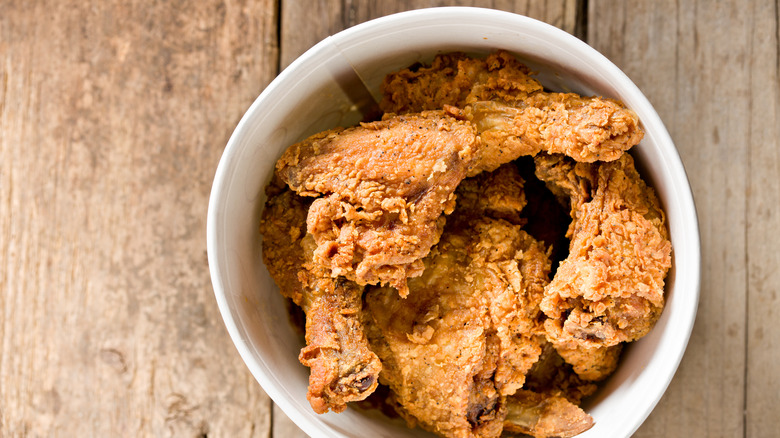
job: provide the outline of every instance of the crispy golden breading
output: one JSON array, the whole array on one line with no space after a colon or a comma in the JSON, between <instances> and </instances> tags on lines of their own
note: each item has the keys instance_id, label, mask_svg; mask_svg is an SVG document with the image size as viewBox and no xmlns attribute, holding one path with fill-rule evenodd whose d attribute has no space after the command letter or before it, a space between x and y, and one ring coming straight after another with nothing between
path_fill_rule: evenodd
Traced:
<instances>
[{"instance_id":1,"label":"crispy golden breading","mask_svg":"<svg viewBox=\"0 0 780 438\"><path fill-rule=\"evenodd\" d=\"M310 201L297 195L291 190L280 187L278 183L272 183L267 190L268 197L260 225L260 230L263 237L263 258L268 269L284 296L290 298L306 312L306 346L302 350L298 359L311 370L307 397L316 412L323 413L329 410L340 412L344 410L347 402L365 399L376 388L381 365L377 356L370 350L361 322L363 287L342 278L332 278L311 265L309 260L313 244L310 236L305 234L305 218Z\"/></svg>"},{"instance_id":2,"label":"crispy golden breading","mask_svg":"<svg viewBox=\"0 0 780 438\"><path fill-rule=\"evenodd\" d=\"M457 213L451 217L449 221L456 221L462 219L468 220L486 216L496 219L503 219L515 225L523 225L524 220L520 215L527 203L524 188L524 181L515 165L507 164L492 172L486 172L474 177L463 180L456 190L457 208Z\"/></svg>"},{"instance_id":3,"label":"crispy golden breading","mask_svg":"<svg viewBox=\"0 0 780 438\"><path fill-rule=\"evenodd\" d=\"M306 262L301 242L306 233L306 216L311 200L299 196L285 186L279 178L273 178L265 190L267 198L260 222L259 230L263 238L262 251L263 261L271 276L279 287L282 295L291 299L297 306L302 306L303 301L304 287L299 278L299 273Z\"/></svg>"},{"instance_id":4,"label":"crispy golden breading","mask_svg":"<svg viewBox=\"0 0 780 438\"><path fill-rule=\"evenodd\" d=\"M277 173L294 190L303 196L321 196L313 202L307 217L307 229L315 238L317 245L313 261L335 276L341 275L360 284L388 284L397 288L402 295L406 295L406 278L420 274L423 268L422 259L439 238L444 224L444 215L451 212L455 204L453 192L473 164L478 149L473 126L466 122L461 122L439 111L405 116L398 116L348 129L328 131L311 137L288 148L277 164Z\"/></svg>"},{"instance_id":5,"label":"crispy golden breading","mask_svg":"<svg viewBox=\"0 0 780 438\"><path fill-rule=\"evenodd\" d=\"M322 413L329 411L340 412L344 410L348 402L363 400L375 390L378 384L378 377L382 367L378 357L370 348L361 323L363 287L341 277L335 279L327 276L315 277L301 274L308 277L307 291L304 295L304 309L306 313L306 346L300 351L299 361L310 368L310 376L307 397L315 412Z\"/></svg>"},{"instance_id":6,"label":"crispy golden breading","mask_svg":"<svg viewBox=\"0 0 780 438\"><path fill-rule=\"evenodd\" d=\"M462 266L467 265L469 257L466 240L461 236L445 235L425 260L428 265L422 277L409 280L411 292L406 299L402 298L391 288L370 288L366 295L367 306L376 327L376 332L369 331L371 346L384 363L379 381L389 386L400 409L399 413L411 423L448 437L496 436L501 433L504 410L499 393L492 379L496 367L497 339L485 336L490 324L485 296L475 293ZM458 268L453 273L449 268Z\"/></svg>"},{"instance_id":7,"label":"crispy golden breading","mask_svg":"<svg viewBox=\"0 0 780 438\"><path fill-rule=\"evenodd\" d=\"M618 101L597 97L583 97L573 93L554 93L544 91L540 83L531 77L529 69L507 52L499 51L481 59L469 58L459 53L438 55L430 67L412 68L388 75L383 84L384 99L379 105L387 113L404 113L443 108L452 115L470 121L476 126L480 140L484 146L478 164L469 175L474 175L484 170L493 170L501 165L524 155L535 155L542 151L565 154L580 162L613 161L642 139L643 134L635 114Z\"/></svg>"},{"instance_id":8,"label":"crispy golden breading","mask_svg":"<svg viewBox=\"0 0 780 438\"><path fill-rule=\"evenodd\" d=\"M632 158L626 154L613 163L577 164L559 156L537 156L537 176L548 184L553 192L570 195L573 223L569 230L571 240L569 256L560 265L551 283L547 286L541 308L549 318L545 324L549 339L555 343L573 343L585 348L609 347L644 336L659 317L664 304L664 278L671 265L671 245L665 225L665 218L655 194L641 179L634 167Z\"/></svg>"},{"instance_id":9,"label":"crispy golden breading","mask_svg":"<svg viewBox=\"0 0 780 438\"><path fill-rule=\"evenodd\" d=\"M376 325L375 335L368 335L372 346L382 360L384 367L380 379L392 389L405 417L444 436L499 436L503 427L505 397L514 393L524 384L526 374L540 355L543 329L539 305L549 275L550 263L546 249L516 225L494 216L516 217L525 202L522 193L522 181L514 168L510 166L465 182L457 191L461 202L438 243L424 260L426 268L421 277L409 280L410 294L405 300L389 288L370 288L366 296L369 311ZM497 186L507 188L503 195L489 195Z\"/></svg>"},{"instance_id":10,"label":"crispy golden breading","mask_svg":"<svg viewBox=\"0 0 780 438\"><path fill-rule=\"evenodd\" d=\"M592 417L586 413L579 407L564 397L559 395L542 394L526 390L521 390L507 399L507 415L504 422L504 430L528 434L536 438L571 438L591 428L594 423Z\"/></svg>"},{"instance_id":11,"label":"crispy golden breading","mask_svg":"<svg viewBox=\"0 0 780 438\"><path fill-rule=\"evenodd\" d=\"M523 388L537 393L563 396L572 403L579 405L584 398L594 393L598 387L593 382L585 380L575 373L571 365L565 362L553 344L545 340L541 340L542 351L538 360L529 371L526 377L526 382Z\"/></svg>"},{"instance_id":12,"label":"crispy golden breading","mask_svg":"<svg viewBox=\"0 0 780 438\"><path fill-rule=\"evenodd\" d=\"M437 55L430 66L418 65L387 75L382 84L383 98L379 107L385 112L398 114L440 109L447 105L460 107L479 101L500 101L508 104L521 103L528 95L543 91L542 85L530 76L532 72L507 51L498 51L483 59L470 57L460 51Z\"/></svg>"},{"instance_id":13,"label":"crispy golden breading","mask_svg":"<svg viewBox=\"0 0 780 438\"><path fill-rule=\"evenodd\" d=\"M623 344L619 344L607 347L589 347L581 345L580 343L566 340L555 339L553 342L558 353L566 363L571 364L574 372L581 378L587 381L597 381L602 380L613 373L617 366Z\"/></svg>"}]
</instances>

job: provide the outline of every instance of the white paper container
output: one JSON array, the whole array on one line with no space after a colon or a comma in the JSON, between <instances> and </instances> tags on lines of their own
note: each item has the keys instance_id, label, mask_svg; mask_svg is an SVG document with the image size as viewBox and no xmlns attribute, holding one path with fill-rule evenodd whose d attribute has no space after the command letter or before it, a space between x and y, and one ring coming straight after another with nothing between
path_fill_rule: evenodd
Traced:
<instances>
[{"instance_id":1,"label":"white paper container","mask_svg":"<svg viewBox=\"0 0 780 438\"><path fill-rule=\"evenodd\" d=\"M379 86L385 74L419 61L428 62L438 53L456 50L482 55L498 49L509 50L532 67L546 88L617 98L637 112L645 130L644 140L631 151L645 179L655 188L666 211L674 250L673 265L666 282L667 305L652 333L625 349L618 370L583 407L595 418L595 426L581 438L630 436L649 414L666 389L682 357L691 332L698 301L700 276L700 246L697 218L689 184L678 153L658 115L638 88L611 62L577 38L547 24L515 14L486 9L453 7L417 10L384 17L350 28L318 43L284 70L263 92L245 114L230 139L218 167L209 203L207 238L210 270L215 294L224 322L243 360L267 393L298 426L314 437L374 437L433 436L423 431L407 429L402 422L349 409L341 414L316 415L305 398L309 370L297 362L301 342L290 325L282 298L262 262L258 223L265 197L262 190L269 180L275 161L288 145L324 129L355 124L362 118L359 110L373 95L379 98Z\"/></svg>"}]
</instances>

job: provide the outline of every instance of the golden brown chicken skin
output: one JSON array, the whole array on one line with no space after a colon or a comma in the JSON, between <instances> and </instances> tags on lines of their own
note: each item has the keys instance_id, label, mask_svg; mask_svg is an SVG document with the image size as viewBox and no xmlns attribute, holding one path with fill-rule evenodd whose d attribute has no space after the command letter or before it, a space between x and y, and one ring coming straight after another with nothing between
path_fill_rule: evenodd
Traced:
<instances>
[{"instance_id":1,"label":"golden brown chicken skin","mask_svg":"<svg viewBox=\"0 0 780 438\"><path fill-rule=\"evenodd\" d=\"M268 199L261 218L260 229L263 239L263 259L272 277L279 286L281 293L303 308L306 314L306 346L302 349L299 360L311 369L307 397L315 412L322 413L329 411L342 412L348 402L365 399L376 388L381 365L378 358L370 349L361 324L363 287L342 278L332 278L311 265L309 260L313 244L311 236L306 235L305 220L310 200L299 196L275 180L267 189Z\"/></svg>"},{"instance_id":2,"label":"golden brown chicken skin","mask_svg":"<svg viewBox=\"0 0 780 438\"><path fill-rule=\"evenodd\" d=\"M558 156L538 156L536 160L538 177L546 182L553 192L564 196L568 194L571 201L573 223L569 230L570 254L560 265L551 283L547 286L541 308L549 318L545 324L549 340L569 348L576 345L586 348L610 347L642 337L652 328L664 306L664 278L671 265L671 245L665 225L665 218L655 194L641 179L630 155L625 154L619 160L608 163L583 164ZM607 360L615 354L601 351L601 357Z\"/></svg>"},{"instance_id":3,"label":"golden brown chicken skin","mask_svg":"<svg viewBox=\"0 0 780 438\"><path fill-rule=\"evenodd\" d=\"M449 270L468 263L467 242L462 236L444 236L426 259L428 266L422 277L409 280L411 292L405 300L391 288L370 288L366 296L367 306L376 328L376 335L369 331L371 346L384 363L380 381L392 389L400 414L412 424L418 423L421 427L446 437L465 437L498 436L501 431L505 409L500 395L492 378L496 368L498 341L493 337L489 341L486 332L490 326L485 298L475 293L463 269Z\"/></svg>"},{"instance_id":4,"label":"golden brown chicken skin","mask_svg":"<svg viewBox=\"0 0 780 438\"><path fill-rule=\"evenodd\" d=\"M591 428L594 424L593 418L578 406L561 395L553 394L544 394L526 390L521 390L507 399L507 415L504 422L504 431L523 433L538 438L571 438Z\"/></svg>"},{"instance_id":5,"label":"golden brown chicken skin","mask_svg":"<svg viewBox=\"0 0 780 438\"><path fill-rule=\"evenodd\" d=\"M422 259L439 239L445 220L443 215L451 212L455 204L454 190L474 163L478 150L474 129L471 124L453 119L439 110L420 114L389 117L379 122L365 123L357 127L320 133L288 148L277 163L277 174L300 195L317 197L307 213L307 229L316 242L313 261L334 276L343 276L360 284L388 284L397 288L402 295L407 295L406 278L422 273Z\"/></svg>"},{"instance_id":6,"label":"golden brown chicken skin","mask_svg":"<svg viewBox=\"0 0 780 438\"><path fill-rule=\"evenodd\" d=\"M341 413L346 407L348 402L363 400L376 389L382 365L375 353L370 348L362 325L363 287L341 277L335 279L327 276L312 276L308 274L301 274L307 276L303 307L306 314L306 346L300 351L299 361L310 368L310 376L307 397L314 411L318 413L324 413L330 410Z\"/></svg>"},{"instance_id":7,"label":"golden brown chicken skin","mask_svg":"<svg viewBox=\"0 0 780 438\"><path fill-rule=\"evenodd\" d=\"M291 190L278 178L274 177L265 190L267 198L261 218L259 230L263 238L262 247L262 254L264 263L270 274L279 288L282 295L290 299L298 306L302 306L303 301L304 287L299 278L299 274L306 261L301 243L306 233L306 215L312 200L299 196Z\"/></svg>"},{"instance_id":8,"label":"golden brown chicken skin","mask_svg":"<svg viewBox=\"0 0 780 438\"><path fill-rule=\"evenodd\" d=\"M448 228L454 232L472 236L469 270L475 274L471 276L478 293L483 294L490 304L488 310L499 346L499 355L494 380L502 395L512 394L523 385L525 375L538 356L540 338L543 334L543 314L539 306L548 283L551 266L548 248L520 228L525 224L520 212L526 205L523 181L515 165L510 163L502 166L493 172L486 172L463 181L457 191L458 206L449 221Z\"/></svg>"},{"instance_id":9,"label":"golden brown chicken skin","mask_svg":"<svg viewBox=\"0 0 780 438\"><path fill-rule=\"evenodd\" d=\"M507 51L498 51L482 59L470 57L460 51L441 54L435 57L430 66L425 66L420 64L386 75L382 85L383 99L380 103L380 108L387 113L409 113L442 108L446 105L460 107L479 101L500 101L509 104L520 103L529 95L543 91L542 85L531 76L532 71Z\"/></svg>"},{"instance_id":10,"label":"golden brown chicken skin","mask_svg":"<svg viewBox=\"0 0 780 438\"><path fill-rule=\"evenodd\" d=\"M524 155L535 155L542 151L565 154L580 162L613 161L642 139L643 134L636 114L617 101L598 97L583 97L573 93L556 93L544 91L542 85L530 76L530 70L505 51L497 51L483 59L469 58L459 52L437 56L430 67L417 66L388 75L383 84L383 101L379 104L384 111L392 113L403 113L442 108L452 115L474 123L484 147L479 162L470 175L486 170L493 170L501 165Z\"/></svg>"},{"instance_id":11,"label":"golden brown chicken skin","mask_svg":"<svg viewBox=\"0 0 780 438\"><path fill-rule=\"evenodd\" d=\"M528 373L526 383L523 388L507 399L507 415L504 421L504 430L526 434L537 438L556 437L572 437L592 427L594 423L592 417L578 407L583 398L595 392L596 385L581 378L565 363L552 344L542 341L542 354Z\"/></svg>"},{"instance_id":12,"label":"golden brown chicken skin","mask_svg":"<svg viewBox=\"0 0 780 438\"><path fill-rule=\"evenodd\" d=\"M574 371L572 366L564 361L553 344L543 339L541 343L542 351L537 361L529 371L526 377L526 382L523 389L542 394L560 395L578 406L584 398L593 394L597 388L596 384L581 377Z\"/></svg>"},{"instance_id":13,"label":"golden brown chicken skin","mask_svg":"<svg viewBox=\"0 0 780 438\"><path fill-rule=\"evenodd\" d=\"M506 396L515 393L524 383L526 374L540 354L543 329L540 318L539 302L549 275L549 259L545 248L511 222L491 215L517 216L511 208L523 208L522 181L510 166L495 174L465 181L457 193L464 195L438 243L424 260L426 268L422 276L409 280L410 294L405 300L390 288L369 288L366 297L368 311L374 322L368 338L385 365L379 379L391 388L402 415L410 421L446 437L498 437L503 429ZM492 205L484 201L492 196L475 196L478 191L488 192L496 185L507 187L515 196L491 197L499 202Z\"/></svg>"}]
</instances>

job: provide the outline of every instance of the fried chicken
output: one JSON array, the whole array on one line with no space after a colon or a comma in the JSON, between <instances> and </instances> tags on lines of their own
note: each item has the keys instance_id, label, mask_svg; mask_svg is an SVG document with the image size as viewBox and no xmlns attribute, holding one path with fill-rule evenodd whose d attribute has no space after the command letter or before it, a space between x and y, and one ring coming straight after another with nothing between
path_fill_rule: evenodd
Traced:
<instances>
[{"instance_id":1,"label":"fried chicken","mask_svg":"<svg viewBox=\"0 0 780 438\"><path fill-rule=\"evenodd\" d=\"M526 382L523 389L543 394L562 396L572 403L579 405L584 398L594 393L597 388L596 384L581 377L574 371L572 366L564 361L553 344L547 341L541 341L542 351L538 359L526 376Z\"/></svg>"},{"instance_id":2,"label":"fried chicken","mask_svg":"<svg viewBox=\"0 0 780 438\"><path fill-rule=\"evenodd\" d=\"M299 277L299 273L306 261L301 242L306 233L306 216L311 200L299 196L289 189L278 177L274 177L265 190L267 198L262 214L259 226L259 231L263 238L262 247L262 254L264 263L283 296L290 299L298 306L303 306L304 287Z\"/></svg>"},{"instance_id":3,"label":"fried chicken","mask_svg":"<svg viewBox=\"0 0 780 438\"><path fill-rule=\"evenodd\" d=\"M304 196L318 197L310 207L307 218L307 229L317 243L313 261L334 276L343 276L362 285L382 283L396 287L403 296L407 294L406 279L420 274L423 268L422 259L438 240L445 222L443 215L451 213L455 204L454 190L473 165L478 151L474 128L471 124L451 118L439 110L412 115L397 116L352 128L327 131L313 136L288 148L277 163L277 174L294 190Z\"/></svg>"},{"instance_id":4,"label":"fried chicken","mask_svg":"<svg viewBox=\"0 0 780 438\"><path fill-rule=\"evenodd\" d=\"M671 246L663 212L653 191L642 181L627 151L644 136L635 113L616 100L545 91L526 66L503 50L479 60L456 52L437 56L431 66L417 65L385 77L382 120L318 133L289 147L277 163L260 226L264 260L280 291L306 312L306 344L298 359L311 370L307 397L315 412L344 411L348 402L366 399L381 383L389 395L384 397L407 422L446 437L499 437L504 430L540 437L572 437L592 427L593 419L578 406L617 365L623 344L644 336L656 322L664 306L664 278L671 265ZM549 188L527 196L522 172L533 188Z\"/></svg>"},{"instance_id":5,"label":"fried chicken","mask_svg":"<svg viewBox=\"0 0 780 438\"><path fill-rule=\"evenodd\" d=\"M489 305L488 311L499 342L499 357L494 379L502 395L512 394L523 385L526 373L540 353L538 337L543 334L543 314L539 306L548 282L551 265L547 248L519 227L525 223L520 214L526 203L523 182L515 165L507 164L492 172L487 172L463 181L456 192L458 199L458 206L448 225L452 232L472 236L472 245L469 249L471 260L469 270L473 273L474 287L487 298Z\"/></svg>"},{"instance_id":6,"label":"fried chicken","mask_svg":"<svg viewBox=\"0 0 780 438\"><path fill-rule=\"evenodd\" d=\"M473 292L462 268L452 273L448 270L469 263L466 242L459 236L445 236L426 259L429 265L422 277L410 279L411 294L404 300L392 288L370 288L366 295L367 306L376 328L376 335L369 331L371 346L381 359L383 367L379 380L391 388L400 413L412 426L418 422L424 428L446 437L499 436L506 408L492 378L496 367L498 341L485 335L490 325L484 296Z\"/></svg>"},{"instance_id":7,"label":"fried chicken","mask_svg":"<svg viewBox=\"0 0 780 438\"><path fill-rule=\"evenodd\" d=\"M370 288L366 295L367 307L376 327L368 334L372 347L382 360L384 367L379 379L392 389L402 415L412 423L419 422L422 427L448 437L499 436L503 428L506 396L515 393L524 383L526 374L540 354L543 330L539 305L549 274L549 259L545 248L511 222L494 216L516 217L525 202L522 196L522 182L511 165L494 173L464 182L458 191L463 197L438 243L425 260L425 270L421 277L409 279L410 294L404 300L392 288ZM508 188L504 195L487 196L496 186Z\"/></svg>"},{"instance_id":8,"label":"fried chicken","mask_svg":"<svg viewBox=\"0 0 780 438\"><path fill-rule=\"evenodd\" d=\"M363 287L342 278L332 278L309 262L313 247L313 239L306 232L305 220L310 201L297 195L278 181L274 181L267 188L268 197L260 225L260 230L263 237L263 259L272 277L279 286L281 293L303 308L306 314L306 345L302 350L298 359L311 369L307 397L313 409L319 413L344 411L347 402L361 400L368 396L376 388L381 365L379 359L370 349L361 324Z\"/></svg>"},{"instance_id":9,"label":"fried chicken","mask_svg":"<svg viewBox=\"0 0 780 438\"><path fill-rule=\"evenodd\" d=\"M324 413L330 410L341 412L345 409L348 402L363 400L375 390L378 384L378 377L382 367L378 357L370 348L361 322L363 287L341 277L335 279L327 276L309 277L303 307L306 314L306 346L300 351L299 361L310 368L310 376L307 397L315 412Z\"/></svg>"},{"instance_id":10,"label":"fried chicken","mask_svg":"<svg viewBox=\"0 0 780 438\"><path fill-rule=\"evenodd\" d=\"M544 91L542 85L530 76L530 70L505 51L498 51L483 59L468 58L464 54L454 53L437 56L430 67L417 66L388 75L383 83L383 99L379 106L387 113L403 113L442 108L450 114L473 123L484 146L478 164L469 175L492 170L523 155L535 155L543 151L550 153L562 153L582 162L613 161L642 139L643 134L636 114L617 101L598 97L583 97L573 93L556 93Z\"/></svg>"},{"instance_id":11,"label":"fried chicken","mask_svg":"<svg viewBox=\"0 0 780 438\"><path fill-rule=\"evenodd\" d=\"M573 222L568 232L571 240L568 257L561 263L551 283L547 286L541 308L549 318L545 323L548 339L564 350L576 347L591 349L610 347L642 337L650 330L660 315L664 304L664 278L671 265L671 245L665 225L665 218L654 192L641 180L630 155L626 154L615 162L586 164L573 162L563 156L541 155L536 157L537 175L562 199L569 197ZM614 352L592 350L604 363L595 369L617 360Z\"/></svg>"},{"instance_id":12,"label":"fried chicken","mask_svg":"<svg viewBox=\"0 0 780 438\"><path fill-rule=\"evenodd\" d=\"M583 345L576 341L572 341L558 337L553 339L553 343L558 353L566 363L571 365L574 372L582 379L588 381L600 381L612 374L616 370L623 344L619 344L606 347L595 347L588 345Z\"/></svg>"},{"instance_id":13,"label":"fried chicken","mask_svg":"<svg viewBox=\"0 0 780 438\"><path fill-rule=\"evenodd\" d=\"M507 415L504 422L504 431L517 432L527 434L537 438L571 438L591 428L594 423L592 417L585 412L578 406L560 395L554 395L542 394L526 390L521 390L507 399Z\"/></svg>"},{"instance_id":14,"label":"fried chicken","mask_svg":"<svg viewBox=\"0 0 780 438\"><path fill-rule=\"evenodd\" d=\"M382 85L383 100L379 104L383 112L400 114L439 109L447 105L459 107L479 101L500 101L511 105L516 104L520 105L527 96L543 91L543 86L531 76L531 70L506 51L497 51L483 59L470 57L460 51L441 54L435 57L430 66L425 66L418 63L408 68L386 75Z\"/></svg>"},{"instance_id":15,"label":"fried chicken","mask_svg":"<svg viewBox=\"0 0 780 438\"><path fill-rule=\"evenodd\" d=\"M582 379L574 373L571 366L566 364L551 343L542 342L542 354L527 375L526 383L522 389L507 399L507 416L504 422L504 430L523 433L539 438L554 437L569 437L574 436L590 428L594 423L592 417L578 407L582 399L596 391L596 385Z\"/></svg>"}]
</instances>

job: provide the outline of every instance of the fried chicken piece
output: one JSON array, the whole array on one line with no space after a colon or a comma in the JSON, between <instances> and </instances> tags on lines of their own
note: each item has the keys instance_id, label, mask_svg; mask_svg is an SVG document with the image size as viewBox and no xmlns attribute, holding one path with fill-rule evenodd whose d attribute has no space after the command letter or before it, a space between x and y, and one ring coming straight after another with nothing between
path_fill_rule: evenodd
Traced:
<instances>
[{"instance_id":1,"label":"fried chicken piece","mask_svg":"<svg viewBox=\"0 0 780 438\"><path fill-rule=\"evenodd\" d=\"M263 259L272 277L280 288L281 293L303 308L306 314L306 345L300 353L299 360L311 369L307 397L315 412L322 413L329 411L342 412L346 407L347 402L365 399L377 386L381 364L378 358L370 349L361 324L363 287L342 278L332 278L311 265L309 261L313 248L313 240L306 232L305 220L310 201L295 194L276 180L267 189L268 199L261 218L260 229L263 239Z\"/></svg>"},{"instance_id":2,"label":"fried chicken piece","mask_svg":"<svg viewBox=\"0 0 780 438\"><path fill-rule=\"evenodd\" d=\"M542 85L530 76L530 70L506 51L498 51L483 59L473 59L458 53L437 56L430 67L416 67L388 75L383 83L383 100L379 106L386 112L402 113L441 108L454 116L474 123L484 146L479 162L469 175L492 170L523 155L535 155L542 151L565 154L580 162L613 161L642 139L643 134L636 114L617 101L599 97L583 97L573 93L554 93L544 91Z\"/></svg>"},{"instance_id":3,"label":"fried chicken piece","mask_svg":"<svg viewBox=\"0 0 780 438\"><path fill-rule=\"evenodd\" d=\"M612 374L616 370L623 344L619 344L607 347L596 347L584 346L577 342L563 340L556 338L553 342L558 353L566 363L571 364L574 372L582 379L588 381L600 381Z\"/></svg>"},{"instance_id":4,"label":"fried chicken piece","mask_svg":"<svg viewBox=\"0 0 780 438\"><path fill-rule=\"evenodd\" d=\"M549 155L543 154L536 158L536 174L544 181L548 181L547 186L561 204L569 208L572 219L566 236L571 237L575 230L577 222L577 215L584 210L582 206L591 200L591 191L597 184L597 165L578 164L562 155ZM599 381L613 373L616 368L622 348L621 344L605 347L586 345L567 339L550 337L558 354L565 360L582 379L590 381Z\"/></svg>"},{"instance_id":5,"label":"fried chicken piece","mask_svg":"<svg viewBox=\"0 0 780 438\"><path fill-rule=\"evenodd\" d=\"M382 85L383 99L380 103L380 107L384 112L401 114L429 110L442 109L446 104L460 107L479 101L500 101L510 104L520 104L528 95L543 91L542 85L531 76L532 71L507 51L497 51L483 59L473 58L461 52L453 52L437 55L430 66L424 66L418 63L406 69L386 75Z\"/></svg>"},{"instance_id":6,"label":"fried chicken piece","mask_svg":"<svg viewBox=\"0 0 780 438\"><path fill-rule=\"evenodd\" d=\"M370 288L366 295L367 308L375 324L368 336L372 347L381 358L384 367L379 379L392 389L401 414L409 421L446 437L494 437L500 435L505 415L505 398L523 386L526 374L541 352L539 333L543 333L539 305L549 273L549 259L545 248L515 225L505 220L489 217L494 214L516 216L511 208L523 208L521 180L506 180L517 177L516 170L508 167L495 174L464 182L458 192L464 195L438 243L424 260L426 268L421 277L409 279L410 295L403 299L391 288ZM492 205L485 201L489 196L475 196L479 191L490 192L493 183L506 187L516 196L492 197L500 202Z\"/></svg>"},{"instance_id":7,"label":"fried chicken piece","mask_svg":"<svg viewBox=\"0 0 780 438\"><path fill-rule=\"evenodd\" d=\"M300 351L299 362L311 368L307 397L314 411L323 414L329 410L342 413L348 402L363 400L375 390L378 384L378 377L382 367L378 357L370 348L361 322L363 287L341 277L335 278L305 274L307 283L303 306L306 316L306 346Z\"/></svg>"},{"instance_id":8,"label":"fried chicken piece","mask_svg":"<svg viewBox=\"0 0 780 438\"><path fill-rule=\"evenodd\" d=\"M450 273L434 267L435 271L424 275L425 280L451 283L449 290L422 290L414 284L423 281L419 278L409 280L413 291L405 301L391 288L370 288L366 296L367 305L375 325L377 335L369 331L371 346L382 360L383 368L379 380L392 389L399 413L413 426L418 422L421 427L446 437L467 437L498 436L501 431L505 407L492 379L495 368L497 342L486 338L487 316L480 298L464 290L466 282L462 272ZM455 263L454 259L465 262L466 254L450 252L447 263Z\"/></svg>"},{"instance_id":9,"label":"fried chicken piece","mask_svg":"<svg viewBox=\"0 0 780 438\"><path fill-rule=\"evenodd\" d=\"M554 437L565 438L573 437L591 428L594 423L592 417L576 405L560 395L548 395L526 390L521 390L507 399L507 414L504 424L504 430L528 434L536 438L550 438Z\"/></svg>"},{"instance_id":10,"label":"fried chicken piece","mask_svg":"<svg viewBox=\"0 0 780 438\"><path fill-rule=\"evenodd\" d=\"M303 306L304 286L298 276L306 261L301 242L306 233L306 215L312 200L295 195L278 177L274 177L265 190L267 198L261 217L259 229L263 238L262 247L262 254L264 263L270 274L279 288L282 295L290 299L298 306Z\"/></svg>"},{"instance_id":11,"label":"fried chicken piece","mask_svg":"<svg viewBox=\"0 0 780 438\"><path fill-rule=\"evenodd\" d=\"M539 438L552 437L569 437L574 436L590 428L594 424L593 419L578 406L583 398L595 392L596 385L582 379L574 373L571 366L566 364L551 343L542 341L542 354L528 373L525 387L507 399L507 416L504 423L504 430L523 433Z\"/></svg>"},{"instance_id":12,"label":"fried chicken piece","mask_svg":"<svg viewBox=\"0 0 780 438\"><path fill-rule=\"evenodd\" d=\"M499 347L499 355L494 380L502 395L512 394L523 385L526 373L540 352L538 335L543 334L543 314L539 306L549 279L550 267L549 250L519 227L525 223L520 213L526 204L523 182L516 165L509 163L492 172L487 172L463 181L456 191L458 203L455 213L449 218L448 229L450 233L469 236L468 249L470 261L467 271L477 292L483 294L489 301L488 311Z\"/></svg>"},{"instance_id":13,"label":"fried chicken piece","mask_svg":"<svg viewBox=\"0 0 780 438\"><path fill-rule=\"evenodd\" d=\"M549 255L544 247L525 232L500 220L477 221L472 232L478 233L479 241L472 250L472 267L474 285L488 300L488 310L492 326L499 344L499 356L494 378L497 387L502 395L512 394L523 385L526 373L537 359L540 352L538 334L542 332L540 302L543 296L544 288L548 282L550 266Z\"/></svg>"},{"instance_id":14,"label":"fried chicken piece","mask_svg":"<svg viewBox=\"0 0 780 438\"><path fill-rule=\"evenodd\" d=\"M461 109L451 106L445 106L446 112L474 123L484 146L480 162L473 172L494 169L502 164L522 156L535 155L543 151L549 153L562 153L580 162L613 161L642 139L644 133L639 129L637 116L617 101L601 98L585 98L573 93L547 93L541 92L529 96L519 108L495 101L482 101L467 105Z\"/></svg>"},{"instance_id":15,"label":"fried chicken piece","mask_svg":"<svg viewBox=\"0 0 780 438\"><path fill-rule=\"evenodd\" d=\"M561 396L574 404L579 405L585 397L592 395L597 389L597 385L590 381L585 380L575 373L572 366L564 361L553 344L543 339L540 343L542 347L542 351L538 359L526 376L526 382L523 389L542 394Z\"/></svg>"},{"instance_id":16,"label":"fried chicken piece","mask_svg":"<svg viewBox=\"0 0 780 438\"><path fill-rule=\"evenodd\" d=\"M321 196L313 202L307 217L307 229L314 237L317 244L313 261L334 276L343 276L362 285L382 283L396 287L403 296L407 294L406 278L422 274L422 259L439 239L444 225L444 214L452 213L455 203L454 190L473 165L478 151L474 128L469 123L457 120L438 110L414 115L397 116L347 129L337 129L317 134L288 148L277 164L277 174L294 190L303 196Z\"/></svg>"},{"instance_id":17,"label":"fried chicken piece","mask_svg":"<svg viewBox=\"0 0 780 438\"><path fill-rule=\"evenodd\" d=\"M521 176L516 166L512 164L506 164L492 172L486 172L474 177L463 180L456 190L457 204L456 214L451 217L451 221L461 220L465 221L477 219L486 216L496 219L503 219L515 225L524 225L525 219L520 215L527 204L524 186L525 182Z\"/></svg>"},{"instance_id":18,"label":"fried chicken piece","mask_svg":"<svg viewBox=\"0 0 780 438\"><path fill-rule=\"evenodd\" d=\"M634 341L647 333L659 317L664 305L664 279L671 264L671 245L665 225L664 214L654 193L641 179L630 155L626 154L615 162L586 164L573 162L560 156L536 156L537 176L560 196L570 196L573 222L569 230L570 254L560 265L551 283L547 286L541 308L549 318L545 323L548 339L565 349L575 345L584 348L612 347L622 342ZM602 360L608 362L616 353L601 351Z\"/></svg>"}]
</instances>

